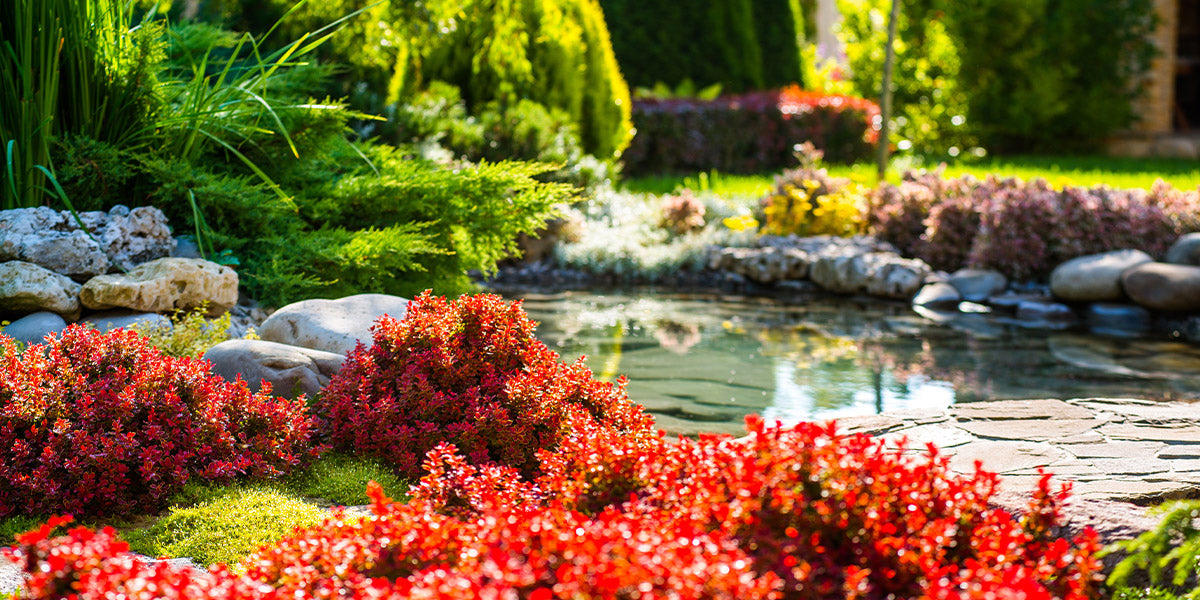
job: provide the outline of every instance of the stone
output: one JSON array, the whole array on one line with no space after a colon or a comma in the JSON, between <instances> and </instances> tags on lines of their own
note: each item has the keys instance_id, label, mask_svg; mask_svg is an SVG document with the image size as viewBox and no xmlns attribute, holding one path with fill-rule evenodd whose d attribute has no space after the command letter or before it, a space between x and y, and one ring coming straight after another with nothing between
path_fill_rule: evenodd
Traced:
<instances>
[{"instance_id":1,"label":"stone","mask_svg":"<svg viewBox=\"0 0 1200 600\"><path fill-rule=\"evenodd\" d=\"M1154 156L1182 159L1194 160L1200 157L1200 147L1191 140L1185 138L1171 136L1173 137L1165 137L1154 142L1152 152Z\"/></svg>"},{"instance_id":2,"label":"stone","mask_svg":"<svg viewBox=\"0 0 1200 600\"><path fill-rule=\"evenodd\" d=\"M1161 263L1145 263L1126 271L1121 278L1125 291L1134 302L1148 309L1163 311L1191 312L1200 311L1200 267L1196 266Z\"/></svg>"},{"instance_id":3,"label":"stone","mask_svg":"<svg viewBox=\"0 0 1200 600\"><path fill-rule=\"evenodd\" d=\"M886 433L902 425L902 421L894 417L877 415L867 415L863 416L847 417L837 419L838 433L845 435L864 433L871 435L877 435Z\"/></svg>"},{"instance_id":4,"label":"stone","mask_svg":"<svg viewBox=\"0 0 1200 600\"><path fill-rule=\"evenodd\" d=\"M50 333L61 331L67 327L67 322L58 314L46 311L40 311L23 317L12 322L0 331L4 334L26 344L42 343L44 336Z\"/></svg>"},{"instance_id":5,"label":"stone","mask_svg":"<svg viewBox=\"0 0 1200 600\"><path fill-rule=\"evenodd\" d=\"M1031 325L1053 323L1069 323L1077 320L1074 311L1069 307L1061 303L1032 301L1022 301L1017 305L1015 317L1023 323Z\"/></svg>"},{"instance_id":6,"label":"stone","mask_svg":"<svg viewBox=\"0 0 1200 600\"><path fill-rule=\"evenodd\" d=\"M952 425L940 424L931 424L921 425L889 434L889 438L896 441L903 439L907 440L907 447L924 449L925 445L931 443L940 448L950 448L960 446L977 440L977 438L961 428Z\"/></svg>"},{"instance_id":7,"label":"stone","mask_svg":"<svg viewBox=\"0 0 1200 600\"><path fill-rule=\"evenodd\" d=\"M1088 306L1085 313L1085 319L1090 329L1095 333L1121 335L1135 334L1149 329L1151 322L1151 315L1147 310L1139 306L1128 304L1106 303L1096 303Z\"/></svg>"},{"instance_id":8,"label":"stone","mask_svg":"<svg viewBox=\"0 0 1200 600\"><path fill-rule=\"evenodd\" d=\"M82 279L108 272L114 268L129 269L139 263L168 255L175 244L163 213L155 207L141 207L133 209L118 205L107 213L96 211L80 213L78 221L69 211L56 211L47 207L15 209L0 212L0 260L22 260L37 264L55 272ZM80 221L86 228L80 228Z\"/></svg>"},{"instance_id":9,"label":"stone","mask_svg":"<svg viewBox=\"0 0 1200 600\"><path fill-rule=\"evenodd\" d=\"M13 562L6 557L0 556L0 596L15 595L24 587L25 583L24 571Z\"/></svg>"},{"instance_id":10,"label":"stone","mask_svg":"<svg viewBox=\"0 0 1200 600\"><path fill-rule=\"evenodd\" d=\"M1159 518L1149 515L1146 508L1128 503L1092 498L1080 498L1074 495L1061 507L1064 522L1062 536L1070 538L1083 533L1085 529L1091 528L1099 535L1101 544L1106 545L1116 541L1134 538L1156 527L1159 522ZM1023 515L1029 504L1029 493L998 493L989 499L989 504L1003 509L1016 516ZM1111 555L1107 558L1120 559L1118 555Z\"/></svg>"},{"instance_id":11,"label":"stone","mask_svg":"<svg viewBox=\"0 0 1200 600\"><path fill-rule=\"evenodd\" d=\"M261 390L263 380L271 385L273 394L293 398L302 394L309 398L315 397L341 367L346 356L338 354L261 340L238 339L225 341L214 346L205 353L204 358L213 363L213 373L231 381L240 375L254 391Z\"/></svg>"},{"instance_id":12,"label":"stone","mask_svg":"<svg viewBox=\"0 0 1200 600\"><path fill-rule=\"evenodd\" d=\"M1160 450L1167 448L1166 444L1159 442L1113 441L1104 443L1086 444L1074 444L1065 449L1078 458L1133 458L1138 457L1155 458Z\"/></svg>"},{"instance_id":13,"label":"stone","mask_svg":"<svg viewBox=\"0 0 1200 600\"><path fill-rule=\"evenodd\" d=\"M80 311L80 302L79 298L81 286L67 277L32 263L21 261L9 261L0 264L0 313L19 314L47 311L59 314L70 320L77 319Z\"/></svg>"},{"instance_id":14,"label":"stone","mask_svg":"<svg viewBox=\"0 0 1200 600\"><path fill-rule=\"evenodd\" d=\"M1087 419L1051 419L1040 420L1015 419L1009 420L968 421L958 423L958 427L980 438L1038 441L1049 441L1068 436L1073 436L1094 430L1106 421Z\"/></svg>"},{"instance_id":15,"label":"stone","mask_svg":"<svg viewBox=\"0 0 1200 600\"><path fill-rule=\"evenodd\" d=\"M1006 441L982 441L955 448L950 461L951 469L961 473L973 473L975 461L980 461L985 469L1001 474L1047 466L1070 458L1066 452L1050 444L1042 442Z\"/></svg>"},{"instance_id":16,"label":"stone","mask_svg":"<svg viewBox=\"0 0 1200 600\"><path fill-rule=\"evenodd\" d=\"M171 320L167 317L156 313L141 312L118 310L90 314L81 321L88 323L101 332L105 332L120 328L125 329L136 324L150 328L165 328L169 330L173 327Z\"/></svg>"},{"instance_id":17,"label":"stone","mask_svg":"<svg viewBox=\"0 0 1200 600\"><path fill-rule=\"evenodd\" d=\"M237 302L238 276L230 267L198 259L176 258L161 258L138 266L126 274L101 275L90 279L83 287L79 296L84 306L96 310L123 308L146 312L160 312L194 309L207 302L209 316L217 316L232 308Z\"/></svg>"},{"instance_id":18,"label":"stone","mask_svg":"<svg viewBox=\"0 0 1200 600\"><path fill-rule=\"evenodd\" d=\"M198 245L192 237L175 237L175 245L174 249L171 253L171 257L186 258L203 258Z\"/></svg>"},{"instance_id":19,"label":"stone","mask_svg":"<svg viewBox=\"0 0 1200 600\"><path fill-rule=\"evenodd\" d=\"M1078 302L1094 302L1117 301L1124 297L1122 290L1122 274L1130 268L1154 261L1151 256L1139 250L1117 250L1104 253L1078 257L1061 264L1052 271L1050 278L1050 288L1053 295L1065 301Z\"/></svg>"},{"instance_id":20,"label":"stone","mask_svg":"<svg viewBox=\"0 0 1200 600\"><path fill-rule=\"evenodd\" d=\"M1186 444L1191 445L1200 444L1200 426L1192 425L1182 425L1167 427L1146 426L1127 423L1107 423L1100 428L1100 432L1111 440L1148 441L1159 441L1171 444Z\"/></svg>"},{"instance_id":21,"label":"stone","mask_svg":"<svg viewBox=\"0 0 1200 600\"><path fill-rule=\"evenodd\" d=\"M994 270L974 269L962 269L950 275L948 282L958 290L964 300L971 302L982 302L994 295L1001 293L1006 289L1008 282L1004 275Z\"/></svg>"},{"instance_id":22,"label":"stone","mask_svg":"<svg viewBox=\"0 0 1200 600\"><path fill-rule=\"evenodd\" d=\"M110 209L103 227L97 236L104 248L107 255L119 269L130 270L140 264L171 255L176 243L171 234L166 217L160 209L148 206L131 209L118 205Z\"/></svg>"},{"instance_id":23,"label":"stone","mask_svg":"<svg viewBox=\"0 0 1200 600\"><path fill-rule=\"evenodd\" d=\"M1002 294L994 295L987 300L987 304L993 308L996 312L1002 312L1015 313L1023 302L1052 302L1051 296L1032 293L1021 293L1007 292Z\"/></svg>"},{"instance_id":24,"label":"stone","mask_svg":"<svg viewBox=\"0 0 1200 600\"><path fill-rule=\"evenodd\" d=\"M283 307L270 316L259 329L259 335L266 340L346 355L360 340L368 347L372 344L371 327L380 316L387 314L400 320L406 313L408 301L404 298L380 294L361 294L335 300L323 299L306 300Z\"/></svg>"},{"instance_id":25,"label":"stone","mask_svg":"<svg viewBox=\"0 0 1200 600\"><path fill-rule=\"evenodd\" d=\"M1200 232L1193 232L1181 236L1168 250L1165 257L1164 262L1168 263L1185 265L1200 266Z\"/></svg>"},{"instance_id":26,"label":"stone","mask_svg":"<svg viewBox=\"0 0 1200 600\"><path fill-rule=\"evenodd\" d=\"M866 293L875 296L902 299L908 299L915 295L932 269L925 262L915 259L905 259L894 253L884 252L857 253L853 250L841 249L835 252L822 253L810 266L810 278L827 291L846 294Z\"/></svg>"},{"instance_id":27,"label":"stone","mask_svg":"<svg viewBox=\"0 0 1200 600\"><path fill-rule=\"evenodd\" d=\"M1008 420L1031 419L1093 419L1093 411L1056 399L1031 399L1029 400L1010 400L964 403L955 405L950 412L960 420Z\"/></svg>"},{"instance_id":28,"label":"stone","mask_svg":"<svg viewBox=\"0 0 1200 600\"><path fill-rule=\"evenodd\" d=\"M956 288L948 283L937 282L925 284L911 302L915 306L938 307L951 306L955 306L960 302L962 297Z\"/></svg>"}]
</instances>

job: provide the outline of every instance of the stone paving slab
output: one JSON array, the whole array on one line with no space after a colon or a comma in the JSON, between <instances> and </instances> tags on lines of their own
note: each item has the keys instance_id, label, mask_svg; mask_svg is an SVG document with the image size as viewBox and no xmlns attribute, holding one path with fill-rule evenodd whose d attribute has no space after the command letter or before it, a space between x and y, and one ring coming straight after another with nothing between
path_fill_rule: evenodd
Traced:
<instances>
[{"instance_id":1,"label":"stone paving slab","mask_svg":"<svg viewBox=\"0 0 1200 600\"><path fill-rule=\"evenodd\" d=\"M893 446L905 437L909 451L918 452L930 441L951 458L951 468L964 473L973 472L975 461L1002 476L1001 491L1026 495L1037 480L1037 468L1043 468L1056 475L1056 480L1073 482L1075 495L1085 500L1130 502L1145 505L1177 498L1200 497L1200 404L1122 399L1059 399L991 401L957 405L940 414L920 413L896 413L838 420L840 430L883 436Z\"/></svg>"}]
</instances>

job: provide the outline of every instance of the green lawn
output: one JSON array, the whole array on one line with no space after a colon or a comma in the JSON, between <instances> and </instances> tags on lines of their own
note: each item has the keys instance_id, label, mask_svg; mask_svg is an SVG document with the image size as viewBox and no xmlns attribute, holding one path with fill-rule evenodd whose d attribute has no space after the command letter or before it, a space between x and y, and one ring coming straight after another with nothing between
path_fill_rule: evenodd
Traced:
<instances>
[{"instance_id":1,"label":"green lawn","mask_svg":"<svg viewBox=\"0 0 1200 600\"><path fill-rule=\"evenodd\" d=\"M1194 189L1200 186L1200 161L1173 159L1137 159L1102 157L1075 157L1032 156L1028 157L1007 157L957 163L946 168L947 176L957 176L969 173L979 177L991 173L1025 179L1044 178L1057 188L1066 185L1088 186L1102 184L1118 188L1149 188L1159 178L1180 189ZM629 179L622 183L623 189L635 192L663 194L685 187L695 190L708 190L723 196L761 196L770 188L776 173L748 175L734 175L713 172L687 176L658 176ZM831 165L826 167L832 175L846 177L867 185L873 185L876 179L874 166L865 162L853 165ZM888 174L889 181L899 181L901 170L921 166L902 159L894 163Z\"/></svg>"}]
</instances>

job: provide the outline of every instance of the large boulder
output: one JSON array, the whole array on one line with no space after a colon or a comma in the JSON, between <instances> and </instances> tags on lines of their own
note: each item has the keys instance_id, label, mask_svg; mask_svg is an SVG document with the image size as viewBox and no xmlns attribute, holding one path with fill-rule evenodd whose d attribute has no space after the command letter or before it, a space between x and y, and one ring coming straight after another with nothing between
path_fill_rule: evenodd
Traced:
<instances>
[{"instance_id":1,"label":"large boulder","mask_svg":"<svg viewBox=\"0 0 1200 600\"><path fill-rule=\"evenodd\" d=\"M204 358L213 364L212 372L231 381L240 375L254 391L259 391L264 380L272 386L272 393L290 398L303 394L311 399L329 382L330 378L340 369L345 358L343 354L327 352L262 340L237 339L223 342L212 347L205 353Z\"/></svg>"},{"instance_id":2,"label":"large boulder","mask_svg":"<svg viewBox=\"0 0 1200 600\"><path fill-rule=\"evenodd\" d=\"M1144 251L1131 250L1118 250L1075 258L1060 265L1053 270L1050 277L1050 288L1053 295L1062 300L1076 302L1108 302L1121 300L1124 296L1121 285L1122 274L1127 270L1142 264L1153 262L1153 258Z\"/></svg>"},{"instance_id":3,"label":"large boulder","mask_svg":"<svg viewBox=\"0 0 1200 600\"><path fill-rule=\"evenodd\" d=\"M145 312L159 312L194 309L207 302L209 315L216 316L232 308L237 302L238 276L231 268L204 260L181 258L161 258L143 264L124 274L101 275L91 279L83 286L80 296L83 305L94 310L122 308Z\"/></svg>"},{"instance_id":4,"label":"large boulder","mask_svg":"<svg viewBox=\"0 0 1200 600\"><path fill-rule=\"evenodd\" d=\"M23 317L12 322L0 331L1 333L26 344L41 343L46 334L61 331L67 327L66 321L59 315L53 312L41 311Z\"/></svg>"},{"instance_id":5,"label":"large boulder","mask_svg":"<svg viewBox=\"0 0 1200 600\"><path fill-rule=\"evenodd\" d=\"M1151 310L1189 312L1200 312L1200 267L1196 266L1161 263L1146 263L1126 271L1122 277L1122 284L1131 299L1138 304Z\"/></svg>"},{"instance_id":6,"label":"large boulder","mask_svg":"<svg viewBox=\"0 0 1200 600\"><path fill-rule=\"evenodd\" d=\"M948 283L936 281L924 285L912 301L913 306L938 307L956 307L962 300L961 295L957 289Z\"/></svg>"},{"instance_id":7,"label":"large boulder","mask_svg":"<svg viewBox=\"0 0 1200 600\"><path fill-rule=\"evenodd\" d=\"M0 260L21 260L39 265L55 272L82 279L109 272L115 268L129 269L142 262L169 255L175 244L163 213L155 207L128 208L118 205L106 213L98 211L79 213L78 219L68 211L56 211L47 207L15 209L0 212Z\"/></svg>"},{"instance_id":8,"label":"large boulder","mask_svg":"<svg viewBox=\"0 0 1200 600\"><path fill-rule=\"evenodd\" d=\"M9 261L0 264L0 313L11 314L15 313L20 314L47 311L59 314L71 320L77 319L80 311L80 294L81 286L67 277L32 263L21 261Z\"/></svg>"},{"instance_id":9,"label":"large boulder","mask_svg":"<svg viewBox=\"0 0 1200 600\"><path fill-rule=\"evenodd\" d=\"M261 339L344 355L354 348L360 340L369 347L372 342L371 327L378 318L386 314L398 319L404 318L408 302L405 298L381 294L361 294L334 300L324 299L311 299L285 306L274 313L262 324L258 331Z\"/></svg>"},{"instance_id":10,"label":"large boulder","mask_svg":"<svg viewBox=\"0 0 1200 600\"><path fill-rule=\"evenodd\" d=\"M1164 262L1170 263L1196 266L1200 266L1200 231L1183 235L1168 249Z\"/></svg>"}]
</instances>

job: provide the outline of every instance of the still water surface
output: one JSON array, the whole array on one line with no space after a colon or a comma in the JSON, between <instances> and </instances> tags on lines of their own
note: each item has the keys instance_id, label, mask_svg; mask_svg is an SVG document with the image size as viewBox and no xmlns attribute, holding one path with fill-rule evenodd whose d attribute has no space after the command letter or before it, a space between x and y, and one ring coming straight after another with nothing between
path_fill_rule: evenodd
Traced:
<instances>
[{"instance_id":1,"label":"still water surface","mask_svg":"<svg viewBox=\"0 0 1200 600\"><path fill-rule=\"evenodd\" d=\"M915 314L906 305L819 297L798 305L763 299L675 295L572 292L552 295L523 295L525 310L540 324L537 336L569 361L586 354L589 367L604 379L627 376L630 399L646 406L668 433L741 432L746 413L789 422L911 409L944 408L954 403L992 399L1106 397L1200 400L1200 346L1160 339L1106 338L1082 332L1033 330L975 315L952 324L938 324Z\"/></svg>"}]
</instances>

